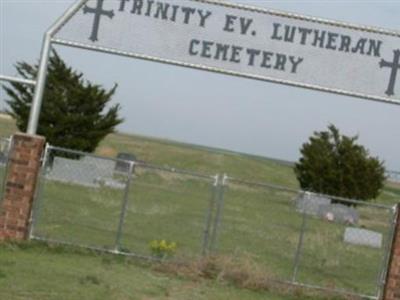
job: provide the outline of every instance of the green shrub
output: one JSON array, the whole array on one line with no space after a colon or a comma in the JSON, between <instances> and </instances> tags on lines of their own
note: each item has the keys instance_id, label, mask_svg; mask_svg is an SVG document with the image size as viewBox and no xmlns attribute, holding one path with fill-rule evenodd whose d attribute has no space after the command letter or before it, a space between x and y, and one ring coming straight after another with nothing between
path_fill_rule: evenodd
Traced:
<instances>
[{"instance_id":1,"label":"green shrub","mask_svg":"<svg viewBox=\"0 0 400 300\"><path fill-rule=\"evenodd\" d=\"M295 166L295 173L302 189L324 194L343 197L352 199L367 200L373 199L377 197L383 187L385 179L385 169L382 162L377 158L370 156L368 151L362 146L356 143L358 136L352 137L348 137L340 134L338 129L334 125L330 125L327 131L315 132L308 142L303 144L301 151L302 156L299 161Z\"/></svg>"}]
</instances>

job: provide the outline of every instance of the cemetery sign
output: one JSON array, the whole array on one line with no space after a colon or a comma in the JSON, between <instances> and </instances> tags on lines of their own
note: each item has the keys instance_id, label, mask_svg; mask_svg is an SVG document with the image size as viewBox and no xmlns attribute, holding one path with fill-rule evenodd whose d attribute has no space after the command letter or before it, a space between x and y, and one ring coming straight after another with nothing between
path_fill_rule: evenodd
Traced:
<instances>
[{"instance_id":1,"label":"cemetery sign","mask_svg":"<svg viewBox=\"0 0 400 300\"><path fill-rule=\"evenodd\" d=\"M80 46L190 67L299 86L352 95L379 100L400 101L400 74L400 32L394 32L350 25L290 14L276 12L214 1L194 0L90 0L82 6L54 36L54 41L74 46Z\"/></svg>"},{"instance_id":2,"label":"cemetery sign","mask_svg":"<svg viewBox=\"0 0 400 300\"><path fill-rule=\"evenodd\" d=\"M49 53L48 49L50 44L58 44L160 62L232 75L347 95L395 104L400 104L400 44L400 32L350 24L294 14L262 9L215 0L79 0L49 31L46 37L48 42L44 47L36 92L32 116L28 129L34 133L44 86L43 79Z\"/></svg>"}]
</instances>

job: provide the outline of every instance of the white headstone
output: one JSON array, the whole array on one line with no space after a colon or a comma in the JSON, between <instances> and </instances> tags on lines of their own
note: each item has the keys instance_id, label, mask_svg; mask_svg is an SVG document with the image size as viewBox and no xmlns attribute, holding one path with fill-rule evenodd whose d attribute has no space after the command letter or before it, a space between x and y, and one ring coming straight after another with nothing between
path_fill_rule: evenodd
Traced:
<instances>
[{"instance_id":1,"label":"white headstone","mask_svg":"<svg viewBox=\"0 0 400 300\"><path fill-rule=\"evenodd\" d=\"M354 228L347 227L345 231L344 236L344 242L351 244L356 245L366 246L374 248L381 248L383 243L383 236L381 233L368 230L364 229Z\"/></svg>"}]
</instances>

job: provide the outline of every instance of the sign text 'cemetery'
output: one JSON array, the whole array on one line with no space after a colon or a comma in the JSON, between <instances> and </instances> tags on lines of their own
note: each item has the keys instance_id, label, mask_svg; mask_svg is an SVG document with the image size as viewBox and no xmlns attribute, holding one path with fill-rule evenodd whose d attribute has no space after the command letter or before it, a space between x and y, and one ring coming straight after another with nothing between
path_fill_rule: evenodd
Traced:
<instances>
[{"instance_id":1,"label":"sign text 'cemetery'","mask_svg":"<svg viewBox=\"0 0 400 300\"><path fill-rule=\"evenodd\" d=\"M296 15L259 9L214 1L200 0L88 0L55 35L53 42L68 45L135 57L228 74L298 86L383 101L400 102L400 85L397 74L400 70L400 32L391 31L352 25Z\"/></svg>"}]
</instances>

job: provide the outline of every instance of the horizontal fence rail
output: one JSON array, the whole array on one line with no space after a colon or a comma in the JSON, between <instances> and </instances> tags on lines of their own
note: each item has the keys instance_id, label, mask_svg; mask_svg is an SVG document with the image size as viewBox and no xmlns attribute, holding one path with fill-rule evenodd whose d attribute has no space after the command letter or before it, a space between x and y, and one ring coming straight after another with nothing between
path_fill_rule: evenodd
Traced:
<instances>
[{"instance_id":1,"label":"horizontal fence rail","mask_svg":"<svg viewBox=\"0 0 400 300\"><path fill-rule=\"evenodd\" d=\"M292 285L313 288L372 299L379 299L384 284L393 232L394 209L390 206L308 192L267 183L253 182L224 175L211 175L150 164L146 162L102 157L57 147L47 146L34 207L30 238L156 260L192 260L207 255L233 260L246 265L252 265L268 279Z\"/></svg>"}]
</instances>

